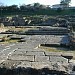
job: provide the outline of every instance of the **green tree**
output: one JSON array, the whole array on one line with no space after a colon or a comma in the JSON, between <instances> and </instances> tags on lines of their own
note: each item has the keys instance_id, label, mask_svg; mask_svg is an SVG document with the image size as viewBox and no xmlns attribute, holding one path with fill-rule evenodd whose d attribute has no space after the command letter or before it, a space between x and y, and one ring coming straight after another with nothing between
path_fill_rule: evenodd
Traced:
<instances>
[{"instance_id":1,"label":"green tree","mask_svg":"<svg viewBox=\"0 0 75 75\"><path fill-rule=\"evenodd\" d=\"M26 5L24 4L20 6L20 10L25 10L26 9Z\"/></svg>"},{"instance_id":2,"label":"green tree","mask_svg":"<svg viewBox=\"0 0 75 75\"><path fill-rule=\"evenodd\" d=\"M57 11L59 13L63 10L60 8L58 8Z\"/></svg>"},{"instance_id":3,"label":"green tree","mask_svg":"<svg viewBox=\"0 0 75 75\"><path fill-rule=\"evenodd\" d=\"M61 5L65 5L69 7L69 5L71 1L72 0L61 0L60 3Z\"/></svg>"},{"instance_id":4,"label":"green tree","mask_svg":"<svg viewBox=\"0 0 75 75\"><path fill-rule=\"evenodd\" d=\"M34 3L34 8L39 8L40 6L40 4L38 3Z\"/></svg>"}]
</instances>

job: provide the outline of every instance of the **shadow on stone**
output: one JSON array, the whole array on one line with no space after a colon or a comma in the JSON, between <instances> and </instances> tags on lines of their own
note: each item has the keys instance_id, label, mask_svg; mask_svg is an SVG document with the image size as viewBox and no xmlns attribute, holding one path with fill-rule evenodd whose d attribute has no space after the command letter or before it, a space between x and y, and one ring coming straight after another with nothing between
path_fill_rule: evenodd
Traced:
<instances>
[{"instance_id":1,"label":"shadow on stone","mask_svg":"<svg viewBox=\"0 0 75 75\"><path fill-rule=\"evenodd\" d=\"M36 69L32 68L28 67L30 68L19 67L18 68L14 68L10 69L6 68L0 68L0 75L69 75L69 74L63 71L49 70L49 68Z\"/></svg>"},{"instance_id":2,"label":"shadow on stone","mask_svg":"<svg viewBox=\"0 0 75 75\"><path fill-rule=\"evenodd\" d=\"M72 71L75 71L75 66L74 66Z\"/></svg>"}]
</instances>

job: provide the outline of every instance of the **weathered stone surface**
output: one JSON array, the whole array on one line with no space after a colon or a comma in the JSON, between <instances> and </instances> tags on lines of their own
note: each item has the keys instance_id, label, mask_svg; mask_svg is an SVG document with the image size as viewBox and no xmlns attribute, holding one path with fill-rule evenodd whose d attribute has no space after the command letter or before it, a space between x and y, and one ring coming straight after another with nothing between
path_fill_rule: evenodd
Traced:
<instances>
[{"instance_id":1,"label":"weathered stone surface","mask_svg":"<svg viewBox=\"0 0 75 75\"><path fill-rule=\"evenodd\" d=\"M74 54L72 53L63 53L62 56L74 56Z\"/></svg>"},{"instance_id":2,"label":"weathered stone surface","mask_svg":"<svg viewBox=\"0 0 75 75\"><path fill-rule=\"evenodd\" d=\"M13 55L15 56L9 56L8 59L11 60L24 61L34 61L34 56L25 56L21 55L23 56L17 55Z\"/></svg>"},{"instance_id":3,"label":"weathered stone surface","mask_svg":"<svg viewBox=\"0 0 75 75\"><path fill-rule=\"evenodd\" d=\"M7 60L1 63L3 64L0 64L0 68L2 66L9 68L15 67L21 63L21 61L17 61Z\"/></svg>"},{"instance_id":4,"label":"weathered stone surface","mask_svg":"<svg viewBox=\"0 0 75 75\"><path fill-rule=\"evenodd\" d=\"M10 44L6 46L2 46L1 45L0 50L2 53L0 53L0 61L1 59L0 64L1 64L0 66L13 67L13 66L16 67L30 67L40 69L40 68L49 67L47 68L51 69L55 70L53 69L60 70L65 70L64 66L63 68L64 64L66 65L68 63L67 59L61 56L63 54L60 52L50 52L46 50L42 49L40 49L40 44L48 44L57 43L61 43L59 42L63 39L62 38L61 36L57 36L56 34L56 36L52 35L37 35L31 36L33 35L28 35L24 37L26 37L26 42L20 43ZM9 47L10 47L10 49L5 49Z\"/></svg>"},{"instance_id":5,"label":"weathered stone surface","mask_svg":"<svg viewBox=\"0 0 75 75\"><path fill-rule=\"evenodd\" d=\"M50 52L46 51L45 54L49 56L61 56L62 52Z\"/></svg>"},{"instance_id":6,"label":"weathered stone surface","mask_svg":"<svg viewBox=\"0 0 75 75\"><path fill-rule=\"evenodd\" d=\"M38 62L45 62L49 61L49 57L47 56L35 56L35 61Z\"/></svg>"},{"instance_id":7,"label":"weathered stone surface","mask_svg":"<svg viewBox=\"0 0 75 75\"><path fill-rule=\"evenodd\" d=\"M18 65L16 66L19 67L23 67L27 68L28 67L32 67L31 64L31 62L27 61L23 61Z\"/></svg>"},{"instance_id":8,"label":"weathered stone surface","mask_svg":"<svg viewBox=\"0 0 75 75\"><path fill-rule=\"evenodd\" d=\"M29 51L25 54L28 55L32 55L41 56L45 55L44 52L38 51Z\"/></svg>"},{"instance_id":9,"label":"weathered stone surface","mask_svg":"<svg viewBox=\"0 0 75 75\"><path fill-rule=\"evenodd\" d=\"M29 48L19 48L18 51L25 51L23 52L32 51L39 51L31 48L33 47Z\"/></svg>"},{"instance_id":10,"label":"weathered stone surface","mask_svg":"<svg viewBox=\"0 0 75 75\"><path fill-rule=\"evenodd\" d=\"M50 62L31 62L32 66L32 68L37 68L38 69L43 68L47 68L52 69L53 67Z\"/></svg>"},{"instance_id":11,"label":"weathered stone surface","mask_svg":"<svg viewBox=\"0 0 75 75\"><path fill-rule=\"evenodd\" d=\"M7 56L6 55L2 53L1 57L0 55L0 60L6 60L7 58Z\"/></svg>"},{"instance_id":12,"label":"weathered stone surface","mask_svg":"<svg viewBox=\"0 0 75 75\"><path fill-rule=\"evenodd\" d=\"M12 55L25 55L26 53L26 51L18 51L18 50L14 52L13 51Z\"/></svg>"},{"instance_id":13,"label":"weathered stone surface","mask_svg":"<svg viewBox=\"0 0 75 75\"><path fill-rule=\"evenodd\" d=\"M63 64L64 63L68 63L68 59L65 58L60 56L50 56L50 62L58 62Z\"/></svg>"},{"instance_id":14,"label":"weathered stone surface","mask_svg":"<svg viewBox=\"0 0 75 75\"><path fill-rule=\"evenodd\" d=\"M53 66L53 70L65 71L66 71L66 69L61 63L57 62L52 65Z\"/></svg>"},{"instance_id":15,"label":"weathered stone surface","mask_svg":"<svg viewBox=\"0 0 75 75\"><path fill-rule=\"evenodd\" d=\"M0 64L6 60L1 60L0 58Z\"/></svg>"}]
</instances>

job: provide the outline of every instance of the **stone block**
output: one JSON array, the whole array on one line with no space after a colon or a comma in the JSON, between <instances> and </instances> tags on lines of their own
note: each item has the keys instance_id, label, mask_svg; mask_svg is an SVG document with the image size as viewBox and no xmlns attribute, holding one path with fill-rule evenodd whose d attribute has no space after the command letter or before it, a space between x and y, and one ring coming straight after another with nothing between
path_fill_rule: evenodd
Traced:
<instances>
[{"instance_id":1,"label":"stone block","mask_svg":"<svg viewBox=\"0 0 75 75\"><path fill-rule=\"evenodd\" d=\"M40 62L45 62L49 61L49 57L47 56L35 56L35 61Z\"/></svg>"},{"instance_id":2,"label":"stone block","mask_svg":"<svg viewBox=\"0 0 75 75\"><path fill-rule=\"evenodd\" d=\"M10 60L23 61L34 61L34 56L25 56L21 55L23 56L19 55L11 55L13 56L9 56L8 59Z\"/></svg>"},{"instance_id":3,"label":"stone block","mask_svg":"<svg viewBox=\"0 0 75 75\"><path fill-rule=\"evenodd\" d=\"M68 63L68 60L65 58L61 56L50 56L50 62L59 62L63 64L64 63Z\"/></svg>"},{"instance_id":4,"label":"stone block","mask_svg":"<svg viewBox=\"0 0 75 75\"><path fill-rule=\"evenodd\" d=\"M45 55L44 52L38 51L29 51L25 54L28 55L33 55L40 56L44 56Z\"/></svg>"},{"instance_id":5,"label":"stone block","mask_svg":"<svg viewBox=\"0 0 75 75\"><path fill-rule=\"evenodd\" d=\"M45 52L46 55L51 56L61 56L62 52Z\"/></svg>"},{"instance_id":6,"label":"stone block","mask_svg":"<svg viewBox=\"0 0 75 75\"><path fill-rule=\"evenodd\" d=\"M18 50L14 52L13 51L12 55L25 55L26 53L26 51L18 51Z\"/></svg>"}]
</instances>

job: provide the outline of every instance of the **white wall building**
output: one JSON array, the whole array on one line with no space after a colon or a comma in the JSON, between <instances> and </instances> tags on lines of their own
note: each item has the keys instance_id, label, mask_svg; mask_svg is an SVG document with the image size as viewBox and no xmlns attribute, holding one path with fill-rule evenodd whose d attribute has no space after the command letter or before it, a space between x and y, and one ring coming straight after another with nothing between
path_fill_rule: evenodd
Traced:
<instances>
[{"instance_id":1,"label":"white wall building","mask_svg":"<svg viewBox=\"0 0 75 75\"><path fill-rule=\"evenodd\" d=\"M52 8L56 9L61 8L62 8L60 4L55 4L57 5L52 5Z\"/></svg>"},{"instance_id":2,"label":"white wall building","mask_svg":"<svg viewBox=\"0 0 75 75\"><path fill-rule=\"evenodd\" d=\"M61 8L61 9L69 7L66 5L56 4L51 6L53 7L51 8L56 9Z\"/></svg>"}]
</instances>

